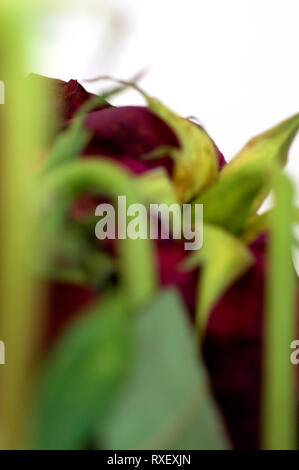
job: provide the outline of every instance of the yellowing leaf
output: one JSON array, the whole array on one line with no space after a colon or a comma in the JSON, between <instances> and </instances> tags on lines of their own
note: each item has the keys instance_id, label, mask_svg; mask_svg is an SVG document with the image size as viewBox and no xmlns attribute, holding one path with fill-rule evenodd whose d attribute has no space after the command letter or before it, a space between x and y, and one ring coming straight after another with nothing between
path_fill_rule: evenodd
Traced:
<instances>
[{"instance_id":1,"label":"yellowing leaf","mask_svg":"<svg viewBox=\"0 0 299 470\"><path fill-rule=\"evenodd\" d=\"M249 250L242 242L221 228L206 224L204 227L204 240L203 247L192 255L183 266L189 269L201 265L202 267L198 288L198 293L196 319L198 330L202 332L207 323L208 317L211 310L220 297L225 291L229 287L249 268L253 261Z\"/></svg>"},{"instance_id":2,"label":"yellowing leaf","mask_svg":"<svg viewBox=\"0 0 299 470\"><path fill-rule=\"evenodd\" d=\"M270 231L270 217L273 210L268 211L261 214L256 214L249 218L240 237L246 244L249 244L255 240L258 236L262 234Z\"/></svg>"},{"instance_id":3,"label":"yellowing leaf","mask_svg":"<svg viewBox=\"0 0 299 470\"><path fill-rule=\"evenodd\" d=\"M267 174L275 164L279 163L283 165L286 163L288 151L295 136L299 129L299 113L292 117L284 121L273 128L251 139L247 144L237 155L231 162L224 167L220 175L220 180L224 179L236 172L248 171L249 167L262 173ZM267 194L270 187L270 181L269 184L258 194L253 203L252 208L253 213L260 205Z\"/></svg>"},{"instance_id":4,"label":"yellowing leaf","mask_svg":"<svg viewBox=\"0 0 299 470\"><path fill-rule=\"evenodd\" d=\"M165 154L165 149L175 162L173 177L175 189L180 202L187 202L194 198L204 189L211 185L218 177L218 164L215 146L205 131L187 119L180 117L169 109L158 100L150 96L141 89L136 83L119 80L107 76L102 78L115 80L124 87L130 86L143 95L146 101L150 110L168 124L175 134L180 144L180 148L165 147L158 149L147 156L153 158Z\"/></svg>"},{"instance_id":5,"label":"yellowing leaf","mask_svg":"<svg viewBox=\"0 0 299 470\"><path fill-rule=\"evenodd\" d=\"M175 162L174 173L174 185L178 196L181 202L187 202L199 194L204 189L211 185L218 178L218 166L215 148L211 140L204 130L198 127L193 123L177 115L157 100L144 94L146 100L151 111L167 123L177 136L181 149L172 148L168 150Z\"/></svg>"}]
</instances>

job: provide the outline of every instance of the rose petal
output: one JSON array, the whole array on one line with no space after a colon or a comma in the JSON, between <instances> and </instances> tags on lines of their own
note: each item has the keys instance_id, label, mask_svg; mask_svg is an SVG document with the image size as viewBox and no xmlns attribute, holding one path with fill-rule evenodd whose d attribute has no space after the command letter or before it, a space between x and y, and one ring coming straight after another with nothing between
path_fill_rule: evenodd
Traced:
<instances>
[{"instance_id":1,"label":"rose petal","mask_svg":"<svg viewBox=\"0 0 299 470\"><path fill-rule=\"evenodd\" d=\"M58 117L62 117L63 124L66 124L74 115L83 104L95 95L88 92L75 80L71 80L67 82L62 80L49 78L38 74L30 74L27 79L33 81L44 81L50 88L53 99L51 103L53 107L53 111Z\"/></svg>"},{"instance_id":2,"label":"rose petal","mask_svg":"<svg viewBox=\"0 0 299 470\"><path fill-rule=\"evenodd\" d=\"M92 140L85 153L89 155L103 155L118 158L120 162L128 166L134 172L140 173L149 168L153 168L164 165L170 173L172 169L172 162L170 158L161 158L145 161L141 158L148 153L162 146L169 146L176 147L179 145L176 137L169 127L146 108L137 106L126 106L124 107L113 107L89 113L86 118L85 124L87 129L91 131L93 136ZM133 161L139 162L138 166L131 165Z\"/></svg>"},{"instance_id":3,"label":"rose petal","mask_svg":"<svg viewBox=\"0 0 299 470\"><path fill-rule=\"evenodd\" d=\"M181 269L181 265L188 253L185 251L183 242L171 240L158 240L156 245L157 247L158 263L160 276L160 283L162 287L171 286L176 287L180 292L187 308L193 318L194 314L196 291L198 275L198 270L193 270L185 271Z\"/></svg>"}]
</instances>

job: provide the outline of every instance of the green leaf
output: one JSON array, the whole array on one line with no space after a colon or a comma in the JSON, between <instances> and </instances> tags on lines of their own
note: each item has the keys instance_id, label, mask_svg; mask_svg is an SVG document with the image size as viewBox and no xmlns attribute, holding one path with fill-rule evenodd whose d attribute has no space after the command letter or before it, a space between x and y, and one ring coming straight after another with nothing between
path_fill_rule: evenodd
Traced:
<instances>
[{"instance_id":1,"label":"green leaf","mask_svg":"<svg viewBox=\"0 0 299 470\"><path fill-rule=\"evenodd\" d=\"M96 308L89 315L85 315L78 321L70 327L50 356L45 366L39 383L38 392L37 426L35 432L35 447L41 449L79 449L86 446L96 423L102 420L113 402L126 371L129 356L130 332L127 316L123 310L124 303L118 295L105 301L101 308Z\"/></svg>"},{"instance_id":2,"label":"green leaf","mask_svg":"<svg viewBox=\"0 0 299 470\"><path fill-rule=\"evenodd\" d=\"M112 449L171 449L178 445L190 449L191 445L198 449L223 449L227 444L218 416L207 388L205 373L197 349L194 335L189 324L188 316L174 290L162 294L144 311L136 318L135 335L135 351L131 374L121 395L111 411L104 426L99 428L99 440L103 448Z\"/></svg>"},{"instance_id":3,"label":"green leaf","mask_svg":"<svg viewBox=\"0 0 299 470\"><path fill-rule=\"evenodd\" d=\"M136 182L140 193L143 197L145 201L151 204L158 204L165 203L169 205L179 203L176 195L175 190L169 177L165 169L163 168L158 168L153 170L146 172L136 178Z\"/></svg>"},{"instance_id":4,"label":"green leaf","mask_svg":"<svg viewBox=\"0 0 299 470\"><path fill-rule=\"evenodd\" d=\"M236 157L227 164L223 169L220 175L220 180L227 178L234 173L247 172L250 168L254 169L263 174L268 175L273 167L276 163L285 164L287 160L287 155L292 142L299 129L299 113L284 121L273 128L251 139L243 149L238 153ZM269 179L268 185L256 197L252 207L251 212L255 212L262 202L269 190L271 180Z\"/></svg>"},{"instance_id":5,"label":"green leaf","mask_svg":"<svg viewBox=\"0 0 299 470\"><path fill-rule=\"evenodd\" d=\"M259 192L264 188L265 182L265 175L252 168L247 168L240 172L235 172L226 177L221 179L197 198L195 199L194 204L203 204L203 210L204 222L217 225L235 234L237 234L241 232L250 214L254 200Z\"/></svg>"},{"instance_id":6,"label":"green leaf","mask_svg":"<svg viewBox=\"0 0 299 470\"><path fill-rule=\"evenodd\" d=\"M185 262L183 266L189 269L197 266L202 265L201 275L199 280L196 319L197 325L200 333L204 330L211 310L225 290L247 270L253 262L252 257L247 247L239 240L221 228L205 224L204 229L204 241L203 246L200 250L196 252Z\"/></svg>"}]
</instances>

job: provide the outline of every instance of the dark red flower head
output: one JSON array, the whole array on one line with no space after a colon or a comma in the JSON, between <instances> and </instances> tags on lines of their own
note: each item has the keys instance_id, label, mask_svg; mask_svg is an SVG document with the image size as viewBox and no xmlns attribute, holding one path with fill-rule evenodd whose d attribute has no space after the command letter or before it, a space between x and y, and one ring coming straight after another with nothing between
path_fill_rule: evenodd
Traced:
<instances>
[{"instance_id":1,"label":"dark red flower head","mask_svg":"<svg viewBox=\"0 0 299 470\"><path fill-rule=\"evenodd\" d=\"M171 175L172 169L172 160L167 154L163 157L146 161L143 157L147 154L156 150L160 147L179 147L179 142L176 136L169 126L147 108L139 106L125 106L123 107L112 107L94 111L88 114L85 121L85 126L92 134L92 139L86 151L87 155L103 155L111 157L127 167L134 173L142 173L158 166L163 166ZM225 162L224 157L215 145L219 164L220 169Z\"/></svg>"},{"instance_id":2,"label":"dark red flower head","mask_svg":"<svg viewBox=\"0 0 299 470\"><path fill-rule=\"evenodd\" d=\"M254 259L254 264L221 298L211 313L203 344L203 355L210 374L212 389L224 417L229 433L236 448L259 448L262 330L263 319L266 239L262 238L250 246ZM164 167L171 176L173 167L171 158L166 153L164 157L150 160L144 159L145 155L161 147L179 147L179 141L170 127L147 108L138 106L113 107L108 106L88 113L85 120L85 127L91 132L91 139L84 152L84 156L91 156L95 158L110 157L136 174L143 173L159 166ZM157 244L157 265L162 286L174 285L179 289L191 315L194 315L197 284L200 273L196 270L182 271L181 264L186 255L183 244L175 240L159 240ZM95 298L94 289L54 283L50 290L49 314L51 314L49 333L51 340L76 313ZM77 110L91 96L75 81L67 82L53 81L56 92L56 108L67 124ZM218 158L219 170L226 163L219 149L215 146ZM85 198L85 207L90 208L90 200Z\"/></svg>"}]
</instances>

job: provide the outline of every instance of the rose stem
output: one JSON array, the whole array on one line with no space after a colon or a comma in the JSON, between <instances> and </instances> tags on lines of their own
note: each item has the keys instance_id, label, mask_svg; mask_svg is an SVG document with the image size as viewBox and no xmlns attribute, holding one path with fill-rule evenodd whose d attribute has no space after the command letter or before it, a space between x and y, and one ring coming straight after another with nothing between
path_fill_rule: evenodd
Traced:
<instances>
[{"instance_id":1,"label":"rose stem","mask_svg":"<svg viewBox=\"0 0 299 470\"><path fill-rule=\"evenodd\" d=\"M29 59L30 44L32 37L31 30L34 24L36 11L31 1L24 2L8 0L1 0L0 9L0 51L2 80L5 84L6 100L1 110L1 186L0 273L0 333L6 349L6 364L0 367L1 392L0 409L0 447L4 449L16 449L25 447L28 436L28 418L30 406L30 381L33 352L35 348L37 333L37 307L39 290L34 281L32 267L35 257L39 257L38 233L34 206L36 202L32 196L34 187L34 167L38 149L42 148L41 144L42 130L42 116L40 106L46 103L37 83L33 90L25 80Z\"/></svg>"},{"instance_id":2,"label":"rose stem","mask_svg":"<svg viewBox=\"0 0 299 470\"><path fill-rule=\"evenodd\" d=\"M296 448L296 412L294 368L290 361L290 344L296 331L295 324L295 272L292 260L292 248L293 238L292 233L293 211L293 203L294 193L292 184L284 174L278 169L274 179L274 186L275 206L271 215L272 228L269 245L268 283L266 305L266 316L264 324L264 373L262 419L262 442L263 448L271 450L287 450Z\"/></svg>"}]
</instances>

